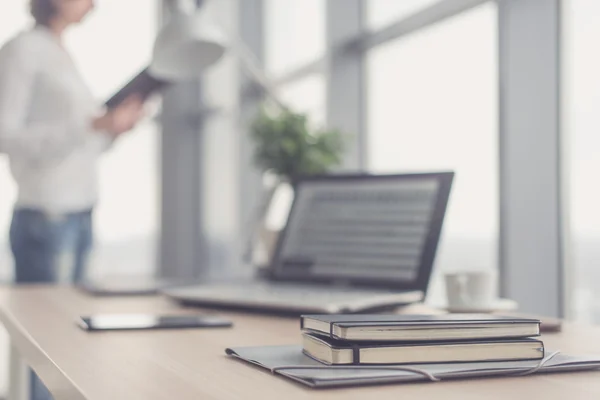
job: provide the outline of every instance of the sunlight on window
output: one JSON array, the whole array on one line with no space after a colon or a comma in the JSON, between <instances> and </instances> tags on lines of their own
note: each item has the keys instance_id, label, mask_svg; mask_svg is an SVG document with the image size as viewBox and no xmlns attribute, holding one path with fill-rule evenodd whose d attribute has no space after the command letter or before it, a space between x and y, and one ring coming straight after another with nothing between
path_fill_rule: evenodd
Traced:
<instances>
[{"instance_id":1,"label":"sunlight on window","mask_svg":"<svg viewBox=\"0 0 600 400\"><path fill-rule=\"evenodd\" d=\"M96 241L93 273L111 272L134 273L149 273L153 271L155 264L159 206L159 187L158 128L152 120L147 119L134 131L115 144L114 148L103 158L100 168L100 199L95 214L95 227ZM97 8L84 23L68 32L66 39L66 45L82 74L96 96L100 104L129 79L148 64L158 21L158 3L154 0L104 0L97 2ZM0 155L0 254L1 276L8 280L7 274L12 273L12 260L8 246L8 230L16 193L15 185L9 173L6 158ZM12 0L0 2L0 44L21 31L30 28L32 24L28 11L29 0Z\"/></svg>"},{"instance_id":2,"label":"sunlight on window","mask_svg":"<svg viewBox=\"0 0 600 400\"><path fill-rule=\"evenodd\" d=\"M92 274L108 274L151 273L155 267L156 247L159 213L159 168L158 150L159 130L154 122L148 118L133 132L122 138L102 160L100 171L100 197L95 216L97 241ZM158 7L156 1L140 0L104 0L99 2L94 12L85 23L69 32L67 44L85 78L100 101L105 100L149 63L158 22Z\"/></svg>"},{"instance_id":3,"label":"sunlight on window","mask_svg":"<svg viewBox=\"0 0 600 400\"><path fill-rule=\"evenodd\" d=\"M10 174L8 160L4 155L0 153L0 282L7 282L12 280L13 272L13 263L8 240L8 233L14 205L16 198L16 186ZM28 13L28 0L5 0L0 2L0 46L15 35L31 26L32 21ZM9 341L8 336L4 328L0 326L0 354L4 355L0 357L0 397L5 397L8 392L8 367Z\"/></svg>"},{"instance_id":4,"label":"sunlight on window","mask_svg":"<svg viewBox=\"0 0 600 400\"><path fill-rule=\"evenodd\" d=\"M569 195L568 200L573 242L573 268L570 272L573 277L575 318L596 323L600 322L600 297L597 292L600 287L600 271L597 267L600 260L600 192L595 188L600 164L599 150L600 146L600 121L597 114L600 109L600 81L597 74L600 69L600 60L596 55L596 49L600 32L600 2L593 0L565 0L565 39L564 43L565 79L565 95L568 100L565 104L565 139L569 144L567 158L569 163L568 168Z\"/></svg>"},{"instance_id":5,"label":"sunlight on window","mask_svg":"<svg viewBox=\"0 0 600 400\"><path fill-rule=\"evenodd\" d=\"M295 112L306 114L310 125L316 128L322 128L326 121L326 82L325 77L321 74L314 74L279 88L278 93L282 101Z\"/></svg>"},{"instance_id":6,"label":"sunlight on window","mask_svg":"<svg viewBox=\"0 0 600 400\"><path fill-rule=\"evenodd\" d=\"M299 1L265 0L265 10L266 68L271 74L280 75L315 59L324 54L326 39L325 30L326 0L305 0Z\"/></svg>"},{"instance_id":7,"label":"sunlight on window","mask_svg":"<svg viewBox=\"0 0 600 400\"><path fill-rule=\"evenodd\" d=\"M457 268L497 268L498 192L497 75L496 4L489 3L412 35L374 49L368 57L368 101L369 157L370 169L375 172L391 172L453 170L456 175L436 264L438 269Z\"/></svg>"},{"instance_id":8,"label":"sunlight on window","mask_svg":"<svg viewBox=\"0 0 600 400\"><path fill-rule=\"evenodd\" d=\"M0 154L0 280L9 280L12 276L12 257L8 242L8 233L14 205L16 198L16 186L10 174L8 164L8 160L5 155ZM28 1L24 0L11 0L0 3L0 45L2 45L8 40L13 37L18 33L28 28L33 23L28 13Z\"/></svg>"},{"instance_id":9,"label":"sunlight on window","mask_svg":"<svg viewBox=\"0 0 600 400\"><path fill-rule=\"evenodd\" d=\"M367 21L367 29L374 30L382 28L392 23L402 19L422 10L427 7L439 2L441 0L362 0L366 3Z\"/></svg>"}]
</instances>

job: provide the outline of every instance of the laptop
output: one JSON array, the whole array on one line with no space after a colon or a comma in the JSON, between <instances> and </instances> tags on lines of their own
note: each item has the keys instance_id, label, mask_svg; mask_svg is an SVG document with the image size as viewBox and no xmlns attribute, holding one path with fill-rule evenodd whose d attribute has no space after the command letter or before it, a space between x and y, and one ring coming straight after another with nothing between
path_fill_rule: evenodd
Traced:
<instances>
[{"instance_id":1,"label":"laptop","mask_svg":"<svg viewBox=\"0 0 600 400\"><path fill-rule=\"evenodd\" d=\"M294 182L294 198L285 228L279 236L278 243L266 275L251 281L216 283L169 288L161 292L171 298L187 305L220 306L267 311L298 313L355 313L393 307L423 301L426 294L454 176L452 172L392 175L335 175L304 178Z\"/></svg>"}]
</instances>

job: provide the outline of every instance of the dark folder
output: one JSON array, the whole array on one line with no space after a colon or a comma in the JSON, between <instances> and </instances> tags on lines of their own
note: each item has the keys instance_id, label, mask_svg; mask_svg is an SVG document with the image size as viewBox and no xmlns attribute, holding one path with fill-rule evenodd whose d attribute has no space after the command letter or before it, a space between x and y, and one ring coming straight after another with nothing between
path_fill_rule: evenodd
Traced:
<instances>
[{"instance_id":1,"label":"dark folder","mask_svg":"<svg viewBox=\"0 0 600 400\"><path fill-rule=\"evenodd\" d=\"M530 361L431 364L400 366L326 366L303 354L301 346L293 345L289 346L246 347L226 349L226 353L232 357L262 368L313 388L326 388L393 383L403 383L452 379L464 379L478 377L513 376L542 373L579 371L600 369L600 357L576 357L548 351L544 360Z\"/></svg>"},{"instance_id":2,"label":"dark folder","mask_svg":"<svg viewBox=\"0 0 600 400\"><path fill-rule=\"evenodd\" d=\"M167 81L159 79L150 74L147 67L126 84L126 85L105 102L107 108L115 108L131 95L136 95L140 97L143 102L151 95L167 86L169 84Z\"/></svg>"}]
</instances>

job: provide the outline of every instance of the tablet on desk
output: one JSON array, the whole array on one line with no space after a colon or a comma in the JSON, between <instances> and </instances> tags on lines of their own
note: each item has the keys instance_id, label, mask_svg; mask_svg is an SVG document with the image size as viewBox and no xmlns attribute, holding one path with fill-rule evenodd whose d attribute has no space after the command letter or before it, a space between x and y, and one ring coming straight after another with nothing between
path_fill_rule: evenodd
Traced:
<instances>
[{"instance_id":1,"label":"tablet on desk","mask_svg":"<svg viewBox=\"0 0 600 400\"><path fill-rule=\"evenodd\" d=\"M226 328L232 326L232 322L221 317L208 315L163 315L141 314L98 314L100 315L84 316L80 317L78 324L82 329L89 331L135 330L172 329L203 328Z\"/></svg>"}]
</instances>

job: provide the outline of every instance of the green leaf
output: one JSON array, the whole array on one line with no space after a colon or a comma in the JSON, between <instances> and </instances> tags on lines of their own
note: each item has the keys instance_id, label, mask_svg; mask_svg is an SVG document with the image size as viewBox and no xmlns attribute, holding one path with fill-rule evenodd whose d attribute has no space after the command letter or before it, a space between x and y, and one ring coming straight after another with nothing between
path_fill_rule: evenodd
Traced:
<instances>
[{"instance_id":1,"label":"green leaf","mask_svg":"<svg viewBox=\"0 0 600 400\"><path fill-rule=\"evenodd\" d=\"M306 115L286 110L276 113L268 113L264 107L256 117L251 126L251 136L255 144L254 159L256 165L263 170L273 170L278 174L289 179L302 175L323 174L329 172L341 162L344 149L344 140L342 134L337 130L328 130L312 131L309 127Z\"/></svg>"}]
</instances>

